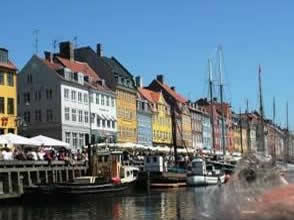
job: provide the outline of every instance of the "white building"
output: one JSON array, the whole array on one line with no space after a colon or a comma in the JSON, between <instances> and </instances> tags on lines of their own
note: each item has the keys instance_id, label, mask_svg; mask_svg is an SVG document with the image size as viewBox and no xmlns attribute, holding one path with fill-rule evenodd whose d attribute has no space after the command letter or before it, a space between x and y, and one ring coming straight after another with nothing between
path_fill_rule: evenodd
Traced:
<instances>
[{"instance_id":1,"label":"white building","mask_svg":"<svg viewBox=\"0 0 294 220\"><path fill-rule=\"evenodd\" d=\"M50 52L45 52L45 60L34 55L19 74L19 85L18 94L20 98L19 113L24 119L29 127L24 131L24 135L29 136L33 136L41 134L60 139L69 143L75 148L80 148L85 145L85 140L86 134L95 137L95 142L103 141L106 136L108 141L113 141L116 137L116 103L115 94L107 87L102 79L85 63L74 61L73 48L70 42L64 42L60 44L60 54L55 54L53 58ZM92 116L90 124L90 115Z\"/></svg>"}]
</instances>

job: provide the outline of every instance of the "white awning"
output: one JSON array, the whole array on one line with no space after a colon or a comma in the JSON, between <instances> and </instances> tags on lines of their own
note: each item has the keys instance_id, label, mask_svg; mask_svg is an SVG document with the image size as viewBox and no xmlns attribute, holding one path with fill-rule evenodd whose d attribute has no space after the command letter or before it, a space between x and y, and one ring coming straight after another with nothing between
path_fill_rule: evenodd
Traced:
<instances>
[{"instance_id":1,"label":"white awning","mask_svg":"<svg viewBox=\"0 0 294 220\"><path fill-rule=\"evenodd\" d=\"M47 146L54 146L65 147L69 148L70 145L68 143L55 139L41 135L37 136L30 138L30 140L37 141L42 145Z\"/></svg>"},{"instance_id":2,"label":"white awning","mask_svg":"<svg viewBox=\"0 0 294 220\"><path fill-rule=\"evenodd\" d=\"M2 144L15 145L25 145L36 146L40 146L41 144L40 142L36 140L32 140L28 138L21 136L10 133L2 135L1 134L0 139Z\"/></svg>"}]
</instances>

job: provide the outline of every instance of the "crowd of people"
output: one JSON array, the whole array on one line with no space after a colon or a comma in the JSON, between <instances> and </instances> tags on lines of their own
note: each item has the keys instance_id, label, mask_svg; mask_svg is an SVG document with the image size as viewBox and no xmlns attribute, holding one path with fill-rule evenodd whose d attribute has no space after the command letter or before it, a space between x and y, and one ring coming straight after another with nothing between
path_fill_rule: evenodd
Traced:
<instances>
[{"instance_id":1,"label":"crowd of people","mask_svg":"<svg viewBox=\"0 0 294 220\"><path fill-rule=\"evenodd\" d=\"M19 160L40 161L63 161L71 163L74 161L87 161L88 159L88 155L86 150L85 149L81 150L79 148L76 152L72 152L72 151L65 148L53 148L43 147L43 146L36 148L26 147L20 146L22 147L16 147L13 149L6 147L0 149L0 160Z\"/></svg>"}]
</instances>

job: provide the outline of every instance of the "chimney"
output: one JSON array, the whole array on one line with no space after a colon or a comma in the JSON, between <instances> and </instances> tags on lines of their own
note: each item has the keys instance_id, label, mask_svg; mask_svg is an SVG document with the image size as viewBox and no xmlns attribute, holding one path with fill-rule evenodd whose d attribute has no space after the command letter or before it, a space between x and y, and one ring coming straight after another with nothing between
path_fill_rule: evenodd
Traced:
<instances>
[{"instance_id":1,"label":"chimney","mask_svg":"<svg viewBox=\"0 0 294 220\"><path fill-rule=\"evenodd\" d=\"M76 60L74 58L74 51L73 44L69 41L65 41L67 42L61 42L59 45L60 52L59 55L60 57L68 59L71 61L72 61Z\"/></svg>"},{"instance_id":2,"label":"chimney","mask_svg":"<svg viewBox=\"0 0 294 220\"><path fill-rule=\"evenodd\" d=\"M173 86L170 88L174 91L176 91L176 90L175 86Z\"/></svg>"},{"instance_id":3,"label":"chimney","mask_svg":"<svg viewBox=\"0 0 294 220\"><path fill-rule=\"evenodd\" d=\"M52 58L52 53L48 51L46 51L44 52L45 58L45 59L51 63L52 63L53 57Z\"/></svg>"},{"instance_id":4,"label":"chimney","mask_svg":"<svg viewBox=\"0 0 294 220\"><path fill-rule=\"evenodd\" d=\"M98 43L96 46L96 53L98 57L102 57L103 55L103 51L102 44Z\"/></svg>"},{"instance_id":5,"label":"chimney","mask_svg":"<svg viewBox=\"0 0 294 220\"><path fill-rule=\"evenodd\" d=\"M138 76L135 78L135 80L137 88L142 88L143 86L143 81L142 77Z\"/></svg>"},{"instance_id":6,"label":"chimney","mask_svg":"<svg viewBox=\"0 0 294 220\"><path fill-rule=\"evenodd\" d=\"M161 73L160 75L157 75L157 80L162 83L164 83L164 77Z\"/></svg>"},{"instance_id":7,"label":"chimney","mask_svg":"<svg viewBox=\"0 0 294 220\"><path fill-rule=\"evenodd\" d=\"M0 48L0 63L8 63L8 50L4 48Z\"/></svg>"}]
</instances>

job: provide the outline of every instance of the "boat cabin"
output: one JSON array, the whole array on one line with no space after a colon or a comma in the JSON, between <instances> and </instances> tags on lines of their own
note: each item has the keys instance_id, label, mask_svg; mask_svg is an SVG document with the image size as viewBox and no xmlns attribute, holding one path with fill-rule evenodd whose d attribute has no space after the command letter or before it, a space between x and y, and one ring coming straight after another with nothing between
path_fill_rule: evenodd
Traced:
<instances>
[{"instance_id":1,"label":"boat cabin","mask_svg":"<svg viewBox=\"0 0 294 220\"><path fill-rule=\"evenodd\" d=\"M192 174L199 175L213 175L220 174L220 170L215 168L214 164L208 163L204 160L200 158L198 158L193 160L192 161L192 166L191 170Z\"/></svg>"},{"instance_id":2,"label":"boat cabin","mask_svg":"<svg viewBox=\"0 0 294 220\"><path fill-rule=\"evenodd\" d=\"M92 176L102 176L109 180L113 178L118 178L120 177L120 173L122 157L122 152L118 151L111 151L113 152L107 151L98 151L93 154L92 168Z\"/></svg>"},{"instance_id":3,"label":"boat cabin","mask_svg":"<svg viewBox=\"0 0 294 220\"><path fill-rule=\"evenodd\" d=\"M167 172L167 161L164 161L164 158L162 156L158 155L147 155L149 156L145 156L144 161L144 171L149 172Z\"/></svg>"}]
</instances>

